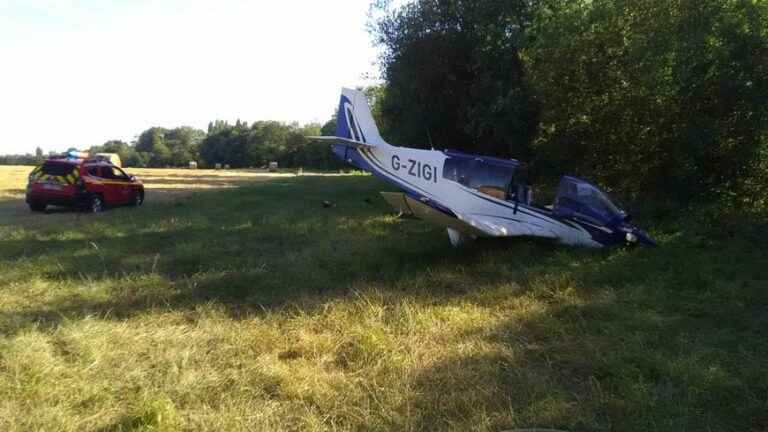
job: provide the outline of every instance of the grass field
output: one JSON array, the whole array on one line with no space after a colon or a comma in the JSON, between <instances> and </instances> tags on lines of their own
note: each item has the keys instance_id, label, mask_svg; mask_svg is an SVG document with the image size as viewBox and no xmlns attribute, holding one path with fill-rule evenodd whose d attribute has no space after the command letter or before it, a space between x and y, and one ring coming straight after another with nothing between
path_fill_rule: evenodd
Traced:
<instances>
[{"instance_id":1,"label":"grass field","mask_svg":"<svg viewBox=\"0 0 768 432\"><path fill-rule=\"evenodd\" d=\"M718 219L687 214L640 213L635 219L661 242L660 248L599 251L565 248L531 240L483 241L458 250L450 249L444 230L415 221L400 220L392 216L376 192L388 188L370 176L267 176L244 172L129 170L145 180L150 191L145 207L113 209L97 216L61 211L32 215L23 204L24 179L29 169L0 166L0 430L102 431L239 430L415 430L495 431L533 427L580 431L768 431L768 252L763 244L768 223L759 217ZM336 205L323 209L324 199Z\"/></svg>"}]
</instances>

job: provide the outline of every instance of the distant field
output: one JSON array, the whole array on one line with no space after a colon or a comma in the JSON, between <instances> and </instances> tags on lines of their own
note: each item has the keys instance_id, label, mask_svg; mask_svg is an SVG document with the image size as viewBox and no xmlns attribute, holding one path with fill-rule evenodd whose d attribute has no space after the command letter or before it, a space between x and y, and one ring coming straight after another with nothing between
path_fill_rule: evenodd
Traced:
<instances>
[{"instance_id":1,"label":"distant field","mask_svg":"<svg viewBox=\"0 0 768 432\"><path fill-rule=\"evenodd\" d=\"M126 172L135 176L144 183L147 195L146 202L171 201L199 190L212 189L224 189L279 178L294 177L295 173L284 170L278 173L271 173L261 170L236 169L232 170L210 170L125 168ZM0 199L21 197L22 201L12 200L5 206L6 214L11 211L18 216L20 212L26 212L26 206L23 201L28 175L34 167L30 166L0 166ZM307 175L318 176L333 176L336 174L318 173L307 173Z\"/></svg>"},{"instance_id":2,"label":"distant field","mask_svg":"<svg viewBox=\"0 0 768 432\"><path fill-rule=\"evenodd\" d=\"M290 177L295 175L287 172L277 173L271 173L260 170L203 170L175 169L125 168L126 172L134 175L144 182L151 196L162 197L163 193L187 190L234 187L244 184L282 177ZM0 166L0 194L4 194L5 196L23 194L28 175L34 166Z\"/></svg>"},{"instance_id":3,"label":"distant field","mask_svg":"<svg viewBox=\"0 0 768 432\"><path fill-rule=\"evenodd\" d=\"M528 240L483 241L458 250L450 249L444 230L393 216L376 193L388 187L371 176L268 176L259 173L174 170L128 170L145 180L150 192L145 207L113 209L97 215L58 211L32 215L22 203L27 168L0 167L0 431L99 431L242 430L378 431L466 430L493 431L534 427L578 431L764 431L768 429L768 254L764 244L766 220L709 220L689 214L671 215L638 214L635 219L660 239L660 248L599 251L565 248ZM324 199L336 205L324 209Z\"/></svg>"}]
</instances>

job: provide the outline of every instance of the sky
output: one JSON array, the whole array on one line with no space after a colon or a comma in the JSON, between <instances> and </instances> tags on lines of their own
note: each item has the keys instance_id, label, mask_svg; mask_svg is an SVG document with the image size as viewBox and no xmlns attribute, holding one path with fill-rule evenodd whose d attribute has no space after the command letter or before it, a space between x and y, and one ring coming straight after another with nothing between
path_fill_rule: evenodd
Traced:
<instances>
[{"instance_id":1,"label":"sky","mask_svg":"<svg viewBox=\"0 0 768 432\"><path fill-rule=\"evenodd\" d=\"M45 151L63 151L70 147L85 149L114 138L130 142L142 131L152 126L175 127L184 125L205 129L211 120L270 120L308 122L327 122L335 109L341 88L375 83L378 75L377 51L367 30L369 0L12 0L0 0L0 154L33 153L38 145Z\"/></svg>"}]
</instances>

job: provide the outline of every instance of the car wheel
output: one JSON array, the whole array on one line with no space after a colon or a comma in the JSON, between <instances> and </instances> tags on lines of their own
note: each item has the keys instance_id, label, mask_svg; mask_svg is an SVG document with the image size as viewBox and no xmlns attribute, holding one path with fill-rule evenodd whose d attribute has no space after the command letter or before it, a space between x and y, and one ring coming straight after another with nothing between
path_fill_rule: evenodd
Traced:
<instances>
[{"instance_id":1,"label":"car wheel","mask_svg":"<svg viewBox=\"0 0 768 432\"><path fill-rule=\"evenodd\" d=\"M46 210L47 204L44 202L33 202L29 204L30 210L34 212L42 212Z\"/></svg>"},{"instance_id":2,"label":"car wheel","mask_svg":"<svg viewBox=\"0 0 768 432\"><path fill-rule=\"evenodd\" d=\"M138 191L134 196L133 206L137 206L137 207L142 205L144 201L144 191L142 190L143 191Z\"/></svg>"},{"instance_id":3,"label":"car wheel","mask_svg":"<svg viewBox=\"0 0 768 432\"><path fill-rule=\"evenodd\" d=\"M89 201L88 211L91 213L99 213L103 211L104 207L104 203L102 197L98 195L93 195Z\"/></svg>"}]
</instances>

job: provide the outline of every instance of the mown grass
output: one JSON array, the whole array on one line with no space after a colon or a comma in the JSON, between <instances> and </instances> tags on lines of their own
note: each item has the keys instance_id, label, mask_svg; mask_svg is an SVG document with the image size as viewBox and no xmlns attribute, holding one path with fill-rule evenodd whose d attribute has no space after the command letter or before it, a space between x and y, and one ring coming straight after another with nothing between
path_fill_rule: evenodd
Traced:
<instances>
[{"instance_id":1,"label":"mown grass","mask_svg":"<svg viewBox=\"0 0 768 432\"><path fill-rule=\"evenodd\" d=\"M205 190L153 201L139 209L117 209L95 216L64 212L40 216L18 211L18 195L0 197L0 268L0 430L458 430L498 430L539 427L578 431L718 430L761 431L768 429L768 253L762 245L766 220L709 220L689 215L666 217L639 215L636 219L659 239L661 248L600 251L564 248L530 240L484 241L459 250L450 249L443 229L393 217L376 194L384 185L370 177L286 177L234 189Z\"/></svg>"}]
</instances>

